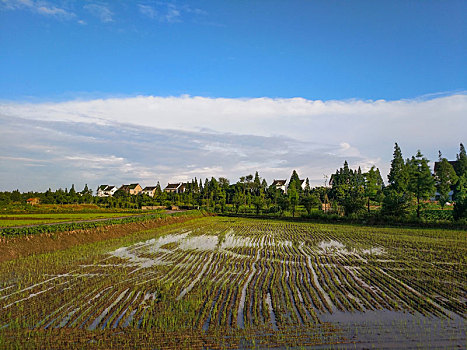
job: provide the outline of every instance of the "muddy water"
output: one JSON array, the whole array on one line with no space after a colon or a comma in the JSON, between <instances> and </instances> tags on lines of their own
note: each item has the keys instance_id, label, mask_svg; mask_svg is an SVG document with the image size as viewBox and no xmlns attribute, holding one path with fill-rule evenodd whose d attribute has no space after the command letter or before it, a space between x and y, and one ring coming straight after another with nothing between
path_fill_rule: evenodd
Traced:
<instances>
[{"instance_id":1,"label":"muddy water","mask_svg":"<svg viewBox=\"0 0 467 350\"><path fill-rule=\"evenodd\" d=\"M317 315L322 322L329 322L341 329L349 342L356 343L348 348L365 349L375 348L394 349L465 349L466 341L466 330L465 319L455 314L451 314L451 318L426 317L418 313L414 314L385 310L356 312L343 312L337 311L332 314L326 313Z\"/></svg>"},{"instance_id":2,"label":"muddy water","mask_svg":"<svg viewBox=\"0 0 467 350\"><path fill-rule=\"evenodd\" d=\"M272 304L271 296L270 292L267 293L266 304L267 304L270 317L270 321L272 329L275 331L279 330L278 329L276 321L276 319L274 311Z\"/></svg>"},{"instance_id":3,"label":"muddy water","mask_svg":"<svg viewBox=\"0 0 467 350\"><path fill-rule=\"evenodd\" d=\"M239 305L237 315L237 326L242 329L245 327L244 322L244 307L246 296L246 292L249 284L251 280L256 272L256 264L259 259L260 255L260 251L258 250L255 261L252 265L252 268L247 280L244 285L242 291Z\"/></svg>"}]
</instances>

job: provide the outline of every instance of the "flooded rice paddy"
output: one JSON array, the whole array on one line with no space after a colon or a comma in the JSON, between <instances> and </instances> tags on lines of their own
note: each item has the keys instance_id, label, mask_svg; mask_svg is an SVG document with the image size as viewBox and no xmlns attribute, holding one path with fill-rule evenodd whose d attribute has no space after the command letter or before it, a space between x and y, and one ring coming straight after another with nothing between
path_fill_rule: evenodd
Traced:
<instances>
[{"instance_id":1,"label":"flooded rice paddy","mask_svg":"<svg viewBox=\"0 0 467 350\"><path fill-rule=\"evenodd\" d=\"M71 263L55 264L54 271L43 268L40 273L25 278L26 270L3 271L0 290L0 340L6 344L15 343L13 338L26 330L40 333L42 337L57 337L59 343L68 344L60 332L65 331L85 338L91 334L111 334L117 347L132 347L132 332L150 337L143 347L156 341L158 348L374 348L453 348L465 346L466 290L466 247L465 232L364 227L210 217L162 228L145 233L139 241L94 253L87 251L83 258L72 257ZM174 344L166 338L168 333L185 340ZM46 264L47 257L37 256L38 264ZM128 335L127 339L120 339L118 334ZM105 340L101 347L111 347Z\"/></svg>"}]
</instances>

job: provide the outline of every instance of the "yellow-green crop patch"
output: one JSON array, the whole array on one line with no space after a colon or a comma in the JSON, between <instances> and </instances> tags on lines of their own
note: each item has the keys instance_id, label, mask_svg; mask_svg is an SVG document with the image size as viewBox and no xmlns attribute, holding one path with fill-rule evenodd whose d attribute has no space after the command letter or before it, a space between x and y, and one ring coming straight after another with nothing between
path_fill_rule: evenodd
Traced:
<instances>
[{"instance_id":1,"label":"yellow-green crop patch","mask_svg":"<svg viewBox=\"0 0 467 350\"><path fill-rule=\"evenodd\" d=\"M99 213L66 213L44 214L18 214L0 215L0 227L8 227L28 225L33 225L53 223L82 221L89 220L120 217L135 215L134 213L120 213L118 212L114 213L103 212Z\"/></svg>"},{"instance_id":2,"label":"yellow-green crop patch","mask_svg":"<svg viewBox=\"0 0 467 350\"><path fill-rule=\"evenodd\" d=\"M62 348L91 345L98 348L162 348L304 348L316 346L367 347L418 346L454 347L465 344L467 242L464 231L388 228L207 217L131 235L118 239L0 264L0 346Z\"/></svg>"}]
</instances>

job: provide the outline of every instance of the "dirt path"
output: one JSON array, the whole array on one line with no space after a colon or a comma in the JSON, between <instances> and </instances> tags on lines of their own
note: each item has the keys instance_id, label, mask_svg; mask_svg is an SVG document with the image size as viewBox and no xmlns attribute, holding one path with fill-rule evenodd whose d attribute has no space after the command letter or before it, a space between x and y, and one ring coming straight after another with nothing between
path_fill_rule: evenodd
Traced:
<instances>
[{"instance_id":1,"label":"dirt path","mask_svg":"<svg viewBox=\"0 0 467 350\"><path fill-rule=\"evenodd\" d=\"M6 226L4 227L0 226L0 230L3 229L11 229L31 227L44 226L52 226L62 224L84 223L95 222L99 222L109 220L117 220L129 218L139 217L149 215L151 215L151 213L146 213L148 214L142 214L123 216L114 217L110 217L94 219L85 220L67 221L63 221L50 223L34 224L27 225L11 226ZM183 212L187 210L177 210L179 211L171 210L165 210L164 214L171 214L179 212Z\"/></svg>"}]
</instances>

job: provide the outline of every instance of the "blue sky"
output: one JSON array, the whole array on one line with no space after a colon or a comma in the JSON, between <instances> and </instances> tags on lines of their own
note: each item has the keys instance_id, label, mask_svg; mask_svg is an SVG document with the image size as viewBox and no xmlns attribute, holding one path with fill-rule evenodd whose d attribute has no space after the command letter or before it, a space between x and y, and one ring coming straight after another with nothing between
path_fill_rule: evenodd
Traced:
<instances>
[{"instance_id":1,"label":"blue sky","mask_svg":"<svg viewBox=\"0 0 467 350\"><path fill-rule=\"evenodd\" d=\"M297 168L315 184L320 184L323 173L334 172L346 158L355 167L377 165L385 172L392 155L393 144L397 140L409 158L419 147L432 161L440 148L448 158L453 159L467 129L467 53L466 1L148 1L0 0L0 127L3 131L0 143L0 188L25 190L64 187L72 183L88 182L92 184L141 181L149 185L156 181L182 180L197 176L228 176L235 182L238 177L262 168L267 179L290 176L291 169ZM12 146L19 134L26 142ZM150 157L163 151L165 156Z\"/></svg>"},{"instance_id":2,"label":"blue sky","mask_svg":"<svg viewBox=\"0 0 467 350\"><path fill-rule=\"evenodd\" d=\"M148 1L72 1L2 0L0 16L2 54L0 68L0 98L19 100L33 98L58 100L81 93L102 96L119 94L130 95L139 94L165 96L185 94L218 97L302 97L310 99L391 99L410 98L432 93L464 90L466 85L465 69L467 40L465 17L467 6L466 1L195 1L186 2Z\"/></svg>"}]
</instances>

